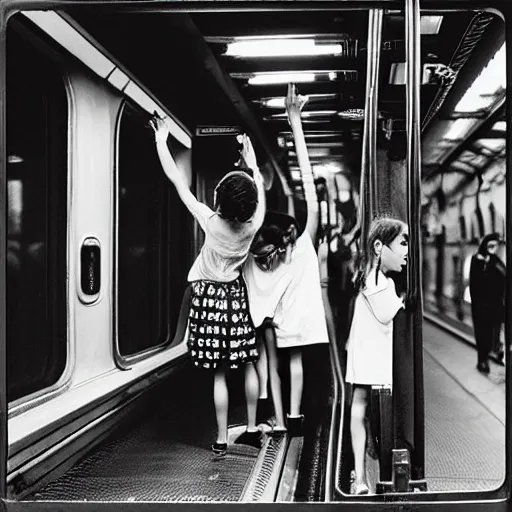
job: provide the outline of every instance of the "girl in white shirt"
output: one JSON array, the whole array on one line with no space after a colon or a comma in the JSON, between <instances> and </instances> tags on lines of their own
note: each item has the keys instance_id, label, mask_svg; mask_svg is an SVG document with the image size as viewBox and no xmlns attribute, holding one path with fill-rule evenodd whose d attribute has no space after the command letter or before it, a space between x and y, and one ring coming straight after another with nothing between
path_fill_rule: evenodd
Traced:
<instances>
[{"instance_id":1,"label":"girl in white shirt","mask_svg":"<svg viewBox=\"0 0 512 512\"><path fill-rule=\"evenodd\" d=\"M272 427L275 433L288 430L289 436L302 435L304 419L301 410L303 381L302 347L329 342L320 284L320 274L314 244L318 222L318 204L314 181L301 121L301 110L307 99L297 94L294 84L289 84L285 105L293 136L304 188L307 210L305 231L298 237L298 224L292 217L274 212L268 212L263 226L254 241L250 255L244 267L243 274L247 284L251 314L256 327L262 327L264 342L262 354L265 346L268 354L268 374L276 417L276 424ZM278 371L278 360L277 349L288 349L290 356L290 409L285 423L281 392L281 382ZM259 371L263 376L266 371Z\"/></svg>"},{"instance_id":2,"label":"girl in white shirt","mask_svg":"<svg viewBox=\"0 0 512 512\"><path fill-rule=\"evenodd\" d=\"M360 254L360 259L354 279L355 287L358 292L355 302L353 318L347 343L347 368L346 381L353 384L353 395L350 426L355 465L355 494L367 494L369 490L366 481L365 463L366 433L364 422L369 392L372 385L392 386L393 318L403 305L403 301L397 296L394 281L386 276L389 272L400 272L405 264L408 252L408 226L401 221L390 218L381 218L373 221L370 228L364 251Z\"/></svg>"},{"instance_id":3,"label":"girl in white shirt","mask_svg":"<svg viewBox=\"0 0 512 512\"><path fill-rule=\"evenodd\" d=\"M243 440L246 444L259 445L259 434L256 427L256 406L258 395L258 378L253 364L258 358L254 327L249 314L247 292L241 273L241 267L247 258L252 241L262 224L265 213L265 195L263 181L250 140L244 135L241 156L253 174L237 169L227 173L216 187L214 198L215 210L211 210L206 204L199 202L190 190L185 177L176 164L167 145L169 131L164 120L155 115L150 123L155 132L156 145L161 164L168 178L174 185L182 201L198 222L205 233L205 242L188 275L191 289L187 344L194 366L214 372L214 400L218 430L217 439L212 446L213 455L223 457L227 450L228 397L227 370L245 366L245 388L247 404L248 426Z\"/></svg>"}]
</instances>

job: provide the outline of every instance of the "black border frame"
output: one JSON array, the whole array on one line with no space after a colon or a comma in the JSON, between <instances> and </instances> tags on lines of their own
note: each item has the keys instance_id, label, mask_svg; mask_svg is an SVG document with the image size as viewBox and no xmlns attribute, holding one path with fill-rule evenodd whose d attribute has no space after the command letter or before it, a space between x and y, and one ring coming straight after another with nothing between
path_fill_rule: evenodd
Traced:
<instances>
[{"instance_id":1,"label":"black border frame","mask_svg":"<svg viewBox=\"0 0 512 512\"><path fill-rule=\"evenodd\" d=\"M0 148L6 148L6 73L5 69L6 53L6 29L9 18L21 10L41 10L60 9L69 11L94 8L98 12L190 12L320 10L345 10L367 8L404 9L404 3L393 0L375 0L371 2L363 0L274 0L105 0L4 0L0 5ZM478 510L493 512L512 510L511 489L512 471L512 420L506 423L506 471L504 483L498 490L409 494L405 496L391 495L348 497L345 501L332 503L289 503L269 504L264 506L275 510L308 510L312 508L378 511L418 511L435 510L440 512L457 510L472 512ZM158 511L186 506L188 510L203 510L230 506L225 503L109 502L17 502L5 499L8 441L4 434L0 439L0 509L13 511L36 510L48 511L117 510L129 511L133 510ZM6 179L6 153L4 149L0 153L0 202L3 206L0 216L0 433L7 433L8 405L6 391L6 230L7 208ZM422 8L441 10L494 9L503 15L505 22L512 13L512 2L508 0L495 0L487 3L476 0L422 0ZM508 392L506 396L506 418L512 418L512 410L510 374L511 350L506 353ZM512 223L512 185L508 179L506 186L507 202L507 227ZM507 274L507 305L512 305L512 272ZM506 339L510 347L512 318L507 317L505 324ZM512 82L512 57L507 62L507 90ZM241 506L246 510L254 510L262 504L237 503L232 505ZM512 241L507 241L507 261L512 261ZM511 149L512 139L511 130L507 130L507 147ZM506 96L506 112L508 117L510 96ZM510 168L510 150L507 149L507 168ZM506 41L512 29L506 25Z\"/></svg>"}]
</instances>

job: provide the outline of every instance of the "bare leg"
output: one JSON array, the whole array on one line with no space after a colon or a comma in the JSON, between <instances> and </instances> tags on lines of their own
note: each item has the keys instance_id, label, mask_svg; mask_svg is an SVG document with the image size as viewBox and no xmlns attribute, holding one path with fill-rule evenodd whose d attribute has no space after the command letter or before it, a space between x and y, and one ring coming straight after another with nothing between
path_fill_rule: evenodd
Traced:
<instances>
[{"instance_id":1,"label":"bare leg","mask_svg":"<svg viewBox=\"0 0 512 512\"><path fill-rule=\"evenodd\" d=\"M285 423L282 399L281 380L278 371L278 359L274 327L268 326L264 330L264 336L267 348L268 360L269 376L272 398L276 415L276 427L280 429L285 429Z\"/></svg>"},{"instance_id":2,"label":"bare leg","mask_svg":"<svg viewBox=\"0 0 512 512\"><path fill-rule=\"evenodd\" d=\"M245 389L247 409L247 416L248 422L247 431L256 431L256 412L259 388L258 381L258 377L254 363L248 363L245 367Z\"/></svg>"},{"instance_id":3,"label":"bare leg","mask_svg":"<svg viewBox=\"0 0 512 512\"><path fill-rule=\"evenodd\" d=\"M364 421L368 398L366 389L361 387L356 387L354 391L351 409L351 415L350 422L352 445L354 455L356 480L355 481L356 485L366 483L365 461L366 439L366 431Z\"/></svg>"},{"instance_id":4,"label":"bare leg","mask_svg":"<svg viewBox=\"0 0 512 512\"><path fill-rule=\"evenodd\" d=\"M258 375L259 385L259 399L268 399L268 363L267 352L265 346L264 339L264 335L258 332L257 336L258 338L258 349L260 356L256 364L256 370Z\"/></svg>"},{"instance_id":5,"label":"bare leg","mask_svg":"<svg viewBox=\"0 0 512 512\"><path fill-rule=\"evenodd\" d=\"M303 388L303 375L302 356L300 348L292 348L290 351L290 417L298 417L300 414L300 410Z\"/></svg>"},{"instance_id":6,"label":"bare leg","mask_svg":"<svg viewBox=\"0 0 512 512\"><path fill-rule=\"evenodd\" d=\"M214 402L216 414L218 432L217 437L217 443L227 443L228 406L229 402L226 371L225 367L220 367L215 370L214 379Z\"/></svg>"}]
</instances>

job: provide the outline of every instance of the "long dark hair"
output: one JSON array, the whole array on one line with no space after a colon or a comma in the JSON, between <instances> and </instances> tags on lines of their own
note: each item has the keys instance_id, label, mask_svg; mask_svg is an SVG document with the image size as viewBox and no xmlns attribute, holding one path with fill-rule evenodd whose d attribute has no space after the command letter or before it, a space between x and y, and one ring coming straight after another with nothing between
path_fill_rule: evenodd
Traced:
<instances>
[{"instance_id":1,"label":"long dark hair","mask_svg":"<svg viewBox=\"0 0 512 512\"><path fill-rule=\"evenodd\" d=\"M289 244L294 245L297 237L298 229L298 223L294 217L278 212L269 211L266 215L262 226L255 237L251 248L251 252L257 251L259 247L270 244L278 248L283 248Z\"/></svg>"},{"instance_id":2,"label":"long dark hair","mask_svg":"<svg viewBox=\"0 0 512 512\"><path fill-rule=\"evenodd\" d=\"M381 241L383 245L388 245L405 230L406 224L400 220L388 217L381 217L375 219L372 223L369 230L367 241L362 241L364 245L358 254L356 262L356 271L354 277L354 286L356 291L360 291L366 287L366 279L373 265L376 256L374 250L374 245L377 240Z\"/></svg>"}]
</instances>

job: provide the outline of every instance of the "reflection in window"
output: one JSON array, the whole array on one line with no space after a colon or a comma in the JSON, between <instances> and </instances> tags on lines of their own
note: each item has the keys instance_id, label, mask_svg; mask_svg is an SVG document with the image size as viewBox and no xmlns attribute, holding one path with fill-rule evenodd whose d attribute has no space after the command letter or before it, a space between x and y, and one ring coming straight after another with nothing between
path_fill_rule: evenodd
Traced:
<instances>
[{"instance_id":1,"label":"reflection in window","mask_svg":"<svg viewBox=\"0 0 512 512\"><path fill-rule=\"evenodd\" d=\"M67 124L68 107L64 83L60 74L51 61L19 36L13 29L9 28L7 38L7 228L7 371L8 400L12 401L50 386L58 381L65 368L67 349L66 318L66 254Z\"/></svg>"}]
</instances>

